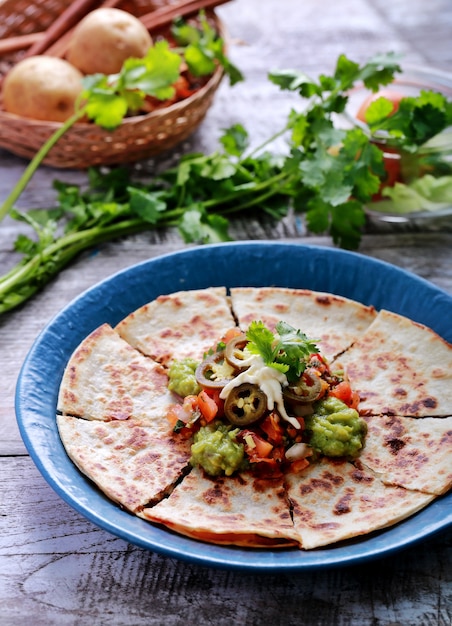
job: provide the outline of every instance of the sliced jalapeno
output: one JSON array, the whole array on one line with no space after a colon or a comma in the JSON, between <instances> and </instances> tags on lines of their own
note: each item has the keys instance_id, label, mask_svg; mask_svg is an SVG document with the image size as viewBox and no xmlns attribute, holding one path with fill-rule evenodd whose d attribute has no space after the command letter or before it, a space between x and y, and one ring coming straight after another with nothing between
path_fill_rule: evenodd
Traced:
<instances>
[{"instance_id":1,"label":"sliced jalapeno","mask_svg":"<svg viewBox=\"0 0 452 626\"><path fill-rule=\"evenodd\" d=\"M243 350L248 342L245 332L231 339L227 344L225 350L225 357L228 362L234 367L239 370L245 369L250 366L246 361L248 355L244 354Z\"/></svg>"},{"instance_id":2,"label":"sliced jalapeno","mask_svg":"<svg viewBox=\"0 0 452 626\"><path fill-rule=\"evenodd\" d=\"M309 368L305 370L298 382L283 389L283 397L288 401L294 403L310 403L315 401L321 396L323 389L320 377L313 371Z\"/></svg>"},{"instance_id":3,"label":"sliced jalapeno","mask_svg":"<svg viewBox=\"0 0 452 626\"><path fill-rule=\"evenodd\" d=\"M233 375L233 371L225 361L225 356L224 349L209 356L199 364L195 372L195 378L199 385L204 388L217 389L222 389L231 379ZM227 374L229 369L231 370L230 377L224 375Z\"/></svg>"},{"instance_id":4,"label":"sliced jalapeno","mask_svg":"<svg viewBox=\"0 0 452 626\"><path fill-rule=\"evenodd\" d=\"M258 386L250 383L244 383L231 390L225 402L224 409L225 415L232 424L239 426L248 425L257 421L264 415L267 409L267 396Z\"/></svg>"}]
</instances>

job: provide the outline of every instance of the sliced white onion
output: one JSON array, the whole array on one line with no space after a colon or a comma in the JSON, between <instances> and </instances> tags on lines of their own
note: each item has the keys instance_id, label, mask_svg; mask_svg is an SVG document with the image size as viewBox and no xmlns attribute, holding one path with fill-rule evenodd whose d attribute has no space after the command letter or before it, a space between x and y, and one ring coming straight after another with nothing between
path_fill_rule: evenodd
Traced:
<instances>
[{"instance_id":1,"label":"sliced white onion","mask_svg":"<svg viewBox=\"0 0 452 626\"><path fill-rule=\"evenodd\" d=\"M296 443L286 450L285 456L288 461L294 461L302 459L310 455L312 452L309 446L305 443Z\"/></svg>"}]
</instances>

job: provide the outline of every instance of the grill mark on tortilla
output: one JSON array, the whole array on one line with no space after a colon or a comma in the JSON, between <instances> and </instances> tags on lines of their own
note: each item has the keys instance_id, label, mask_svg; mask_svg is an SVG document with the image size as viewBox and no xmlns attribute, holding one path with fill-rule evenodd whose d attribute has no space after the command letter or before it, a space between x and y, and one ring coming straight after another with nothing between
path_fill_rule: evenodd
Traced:
<instances>
[{"instance_id":1,"label":"grill mark on tortilla","mask_svg":"<svg viewBox=\"0 0 452 626\"><path fill-rule=\"evenodd\" d=\"M351 512L351 502L353 498L354 494L353 490L347 489L345 494L337 501L333 509L333 515L343 515Z\"/></svg>"},{"instance_id":2,"label":"grill mark on tortilla","mask_svg":"<svg viewBox=\"0 0 452 626\"><path fill-rule=\"evenodd\" d=\"M400 439L394 438L393 439L389 439L384 445L386 445L389 449L391 453L391 454L395 455L406 445L405 442Z\"/></svg>"}]
</instances>

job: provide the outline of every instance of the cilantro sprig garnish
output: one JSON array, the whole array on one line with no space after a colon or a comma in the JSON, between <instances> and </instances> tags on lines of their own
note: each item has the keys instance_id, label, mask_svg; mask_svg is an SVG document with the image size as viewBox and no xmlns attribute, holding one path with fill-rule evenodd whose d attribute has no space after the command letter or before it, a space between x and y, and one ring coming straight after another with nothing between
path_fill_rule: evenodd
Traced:
<instances>
[{"instance_id":1,"label":"cilantro sprig garnish","mask_svg":"<svg viewBox=\"0 0 452 626\"><path fill-rule=\"evenodd\" d=\"M285 322L281 321L276 324L274 333L261 321L252 321L246 333L248 341L246 348L250 353L260 355L267 366L272 367L285 374L289 382L296 382L304 371L311 355L319 352L315 340L310 339L300 330L294 328Z\"/></svg>"}]
</instances>

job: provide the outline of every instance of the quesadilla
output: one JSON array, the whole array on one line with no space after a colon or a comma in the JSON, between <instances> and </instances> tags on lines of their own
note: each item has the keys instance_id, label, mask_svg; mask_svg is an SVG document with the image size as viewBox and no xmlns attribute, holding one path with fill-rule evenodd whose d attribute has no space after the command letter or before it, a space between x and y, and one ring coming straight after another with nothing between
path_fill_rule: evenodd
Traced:
<instances>
[{"instance_id":1,"label":"quesadilla","mask_svg":"<svg viewBox=\"0 0 452 626\"><path fill-rule=\"evenodd\" d=\"M317 340L320 350L326 358L331 359L345 350L365 331L375 318L376 312L374 308L337 295L314 291L272 287L262 288L231 288L231 304L240 326L245 330L251 321L258 319L263 321L270 329L274 329L275 325L279 320L283 320L294 327L302 329L305 334Z\"/></svg>"},{"instance_id":2,"label":"quesadilla","mask_svg":"<svg viewBox=\"0 0 452 626\"><path fill-rule=\"evenodd\" d=\"M184 291L162 296L133 312L117 325L116 330L126 341L146 355L166 365L176 358L180 359L185 357L202 358L203 353L213 346L227 330L236 325L226 295L226 289L222 287L198 290Z\"/></svg>"},{"instance_id":3,"label":"quesadilla","mask_svg":"<svg viewBox=\"0 0 452 626\"><path fill-rule=\"evenodd\" d=\"M152 427L157 432L168 435L170 428L169 424L163 417L174 400L174 396L168 389L168 376L161 365L144 356L121 338L108 324L104 324L90 334L73 353L65 369L60 387L57 408L61 413L78 417L105 421L134 419L138 423L142 423Z\"/></svg>"},{"instance_id":4,"label":"quesadilla","mask_svg":"<svg viewBox=\"0 0 452 626\"><path fill-rule=\"evenodd\" d=\"M160 500L187 470L190 456L190 447L187 440L155 435L154 428L137 424L134 420L102 422L58 415L57 422L59 432L68 455L77 467L89 478L111 499L129 511L135 513L151 503Z\"/></svg>"},{"instance_id":5,"label":"quesadilla","mask_svg":"<svg viewBox=\"0 0 452 626\"><path fill-rule=\"evenodd\" d=\"M385 485L370 471L357 468L346 460L333 460L325 458L319 462L311 465L300 474L287 474L286 479L287 492L293 507L293 522L302 548L311 549L359 536L393 525L414 514L432 501L435 496L398 487Z\"/></svg>"},{"instance_id":6,"label":"quesadilla","mask_svg":"<svg viewBox=\"0 0 452 626\"><path fill-rule=\"evenodd\" d=\"M206 475L196 467L172 492L170 496L151 508L144 508L138 515L150 521L158 523L187 536L217 544L230 544L251 547L285 547L296 544L296 540L288 503L281 479L266 479L254 477L250 474L242 473L229 477L218 477L214 479Z\"/></svg>"},{"instance_id":7,"label":"quesadilla","mask_svg":"<svg viewBox=\"0 0 452 626\"><path fill-rule=\"evenodd\" d=\"M431 330L402 316L331 294L282 288L232 288L229 295L224 287L179 292L159 297L129 315L113 329L106 323L91 333L72 354L66 367L59 390L57 424L64 447L73 463L113 501L141 518L197 540L218 544L271 549L293 547L309 550L378 531L406 519L449 490L452 484L452 347ZM173 364L186 359L195 362L190 374L202 390L174 394L169 390Z\"/></svg>"},{"instance_id":8,"label":"quesadilla","mask_svg":"<svg viewBox=\"0 0 452 626\"><path fill-rule=\"evenodd\" d=\"M370 326L339 359L340 363L346 370L351 384L361 396L360 411L372 414L383 414L419 417L452 415L452 346L445 341L430 329L397 314L382 310Z\"/></svg>"}]
</instances>

